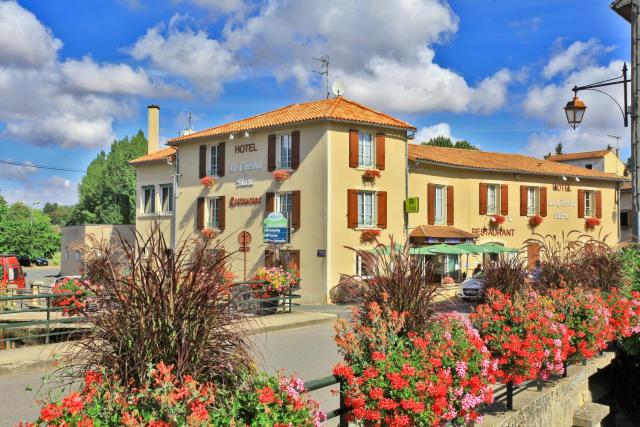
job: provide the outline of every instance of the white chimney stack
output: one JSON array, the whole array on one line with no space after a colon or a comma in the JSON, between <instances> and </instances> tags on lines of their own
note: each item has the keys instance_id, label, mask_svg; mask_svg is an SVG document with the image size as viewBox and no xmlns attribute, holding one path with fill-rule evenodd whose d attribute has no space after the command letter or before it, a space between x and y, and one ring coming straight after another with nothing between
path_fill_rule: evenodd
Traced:
<instances>
[{"instance_id":1,"label":"white chimney stack","mask_svg":"<svg viewBox=\"0 0 640 427\"><path fill-rule=\"evenodd\" d=\"M147 135L148 143L148 147L147 154L155 152L159 150L159 113L160 107L157 105L148 105L148 131Z\"/></svg>"}]
</instances>

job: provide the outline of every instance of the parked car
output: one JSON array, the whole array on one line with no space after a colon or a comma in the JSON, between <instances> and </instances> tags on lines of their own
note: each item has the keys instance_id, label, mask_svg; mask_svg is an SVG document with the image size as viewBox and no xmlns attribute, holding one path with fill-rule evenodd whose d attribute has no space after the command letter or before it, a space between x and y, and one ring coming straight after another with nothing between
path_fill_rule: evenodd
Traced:
<instances>
[{"instance_id":1,"label":"parked car","mask_svg":"<svg viewBox=\"0 0 640 427\"><path fill-rule=\"evenodd\" d=\"M34 264L37 266L48 266L48 260L45 258L41 257L37 257L33 259L32 260L33 264Z\"/></svg>"},{"instance_id":2,"label":"parked car","mask_svg":"<svg viewBox=\"0 0 640 427\"><path fill-rule=\"evenodd\" d=\"M24 273L17 257L13 255L0 255L0 288L6 288L10 285L14 285L20 289L24 289L26 284L25 277L26 279L26 273Z\"/></svg>"},{"instance_id":3,"label":"parked car","mask_svg":"<svg viewBox=\"0 0 640 427\"><path fill-rule=\"evenodd\" d=\"M17 257L18 260L20 265L24 267L30 267L31 265L31 259L26 255L22 255Z\"/></svg>"},{"instance_id":4,"label":"parked car","mask_svg":"<svg viewBox=\"0 0 640 427\"><path fill-rule=\"evenodd\" d=\"M463 299L479 299L481 296L485 286L484 274L482 272L474 276L463 281L458 290L458 296Z\"/></svg>"}]
</instances>

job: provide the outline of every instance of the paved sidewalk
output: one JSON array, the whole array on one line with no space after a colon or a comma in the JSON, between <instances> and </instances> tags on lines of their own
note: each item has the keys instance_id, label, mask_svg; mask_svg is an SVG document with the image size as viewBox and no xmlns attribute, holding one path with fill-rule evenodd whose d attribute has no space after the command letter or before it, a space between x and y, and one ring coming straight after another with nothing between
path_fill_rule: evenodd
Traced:
<instances>
[{"instance_id":1,"label":"paved sidewalk","mask_svg":"<svg viewBox=\"0 0 640 427\"><path fill-rule=\"evenodd\" d=\"M0 351L0 375L9 375L26 372L35 369L51 368L61 364L64 358L74 352L74 346L73 342L31 346ZM337 318L337 314L323 313L316 313L299 311L297 312L251 318L242 326L248 335L257 335L292 329L324 324L332 324Z\"/></svg>"}]
</instances>

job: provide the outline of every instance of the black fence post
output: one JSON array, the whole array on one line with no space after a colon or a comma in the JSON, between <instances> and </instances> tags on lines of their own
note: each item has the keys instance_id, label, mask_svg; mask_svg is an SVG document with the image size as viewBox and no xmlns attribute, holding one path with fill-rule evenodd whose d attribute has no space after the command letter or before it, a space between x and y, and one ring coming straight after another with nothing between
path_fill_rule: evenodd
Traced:
<instances>
[{"instance_id":1,"label":"black fence post","mask_svg":"<svg viewBox=\"0 0 640 427\"><path fill-rule=\"evenodd\" d=\"M543 388L543 380L541 376L539 376L536 381L536 387L538 392L541 392Z\"/></svg>"},{"instance_id":2,"label":"black fence post","mask_svg":"<svg viewBox=\"0 0 640 427\"><path fill-rule=\"evenodd\" d=\"M513 383L514 382L510 381L506 383L506 402L507 410L513 410Z\"/></svg>"},{"instance_id":3,"label":"black fence post","mask_svg":"<svg viewBox=\"0 0 640 427\"><path fill-rule=\"evenodd\" d=\"M46 309L46 332L45 343L49 345L50 339L50 323L51 303L51 297L47 296L49 297L46 297L46 304L47 308Z\"/></svg>"},{"instance_id":4,"label":"black fence post","mask_svg":"<svg viewBox=\"0 0 640 427\"><path fill-rule=\"evenodd\" d=\"M566 361L563 362L563 367L564 369L562 374L562 378L567 378L567 375L568 365Z\"/></svg>"},{"instance_id":5,"label":"black fence post","mask_svg":"<svg viewBox=\"0 0 640 427\"><path fill-rule=\"evenodd\" d=\"M339 393L339 409L340 413L339 420L339 427L348 427L347 412L345 401L345 393L346 391L344 385L344 380L340 380Z\"/></svg>"}]
</instances>

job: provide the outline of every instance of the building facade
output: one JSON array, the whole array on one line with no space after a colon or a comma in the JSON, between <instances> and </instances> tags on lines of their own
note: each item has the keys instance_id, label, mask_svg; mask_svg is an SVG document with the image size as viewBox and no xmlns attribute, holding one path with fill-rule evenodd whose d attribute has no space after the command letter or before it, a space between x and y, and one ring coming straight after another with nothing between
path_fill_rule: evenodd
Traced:
<instances>
[{"instance_id":1,"label":"building facade","mask_svg":"<svg viewBox=\"0 0 640 427\"><path fill-rule=\"evenodd\" d=\"M271 212L280 212L288 219L290 240L281 245L298 266L302 279L301 294L305 303L325 303L329 291L343 276L359 273L360 264L351 248L372 248L361 240L367 232L379 233L383 243L392 235L401 242L409 233L416 244L471 242L494 242L518 249L532 233L527 225L530 215L541 214L544 219L536 231L559 234L563 230L584 229L584 216L601 217L602 225L592 233L617 232L616 187L622 178L614 174L520 156L518 161L506 154L474 152L470 158L482 158L479 166L465 163L469 151L415 146L408 141L415 129L412 125L342 97L293 105L260 115L171 139L168 147L157 151L157 141L151 141L149 154L131 162L137 169L138 209L136 229L145 235L153 223L158 223L167 239L173 243L199 235L204 228L214 231L227 252L232 254L232 269L238 278L251 278L256 269L270 261L270 245L263 241L262 221ZM243 231L250 233L252 240L249 252L239 253L238 234ZM409 196L419 198L419 212L405 214L404 203ZM500 227L492 227L488 222L496 209L508 218ZM531 188L532 210L522 211L521 195L530 193L522 188ZM450 269L461 270L472 267L458 260L444 260ZM159 109L153 105L150 109L150 126L157 127ZM282 181L275 179L275 171L284 171L288 178ZM214 182L210 187L202 184L203 177L211 177ZM149 136L158 135L157 129L150 129ZM491 164L498 158L502 164Z\"/></svg>"}]
</instances>

